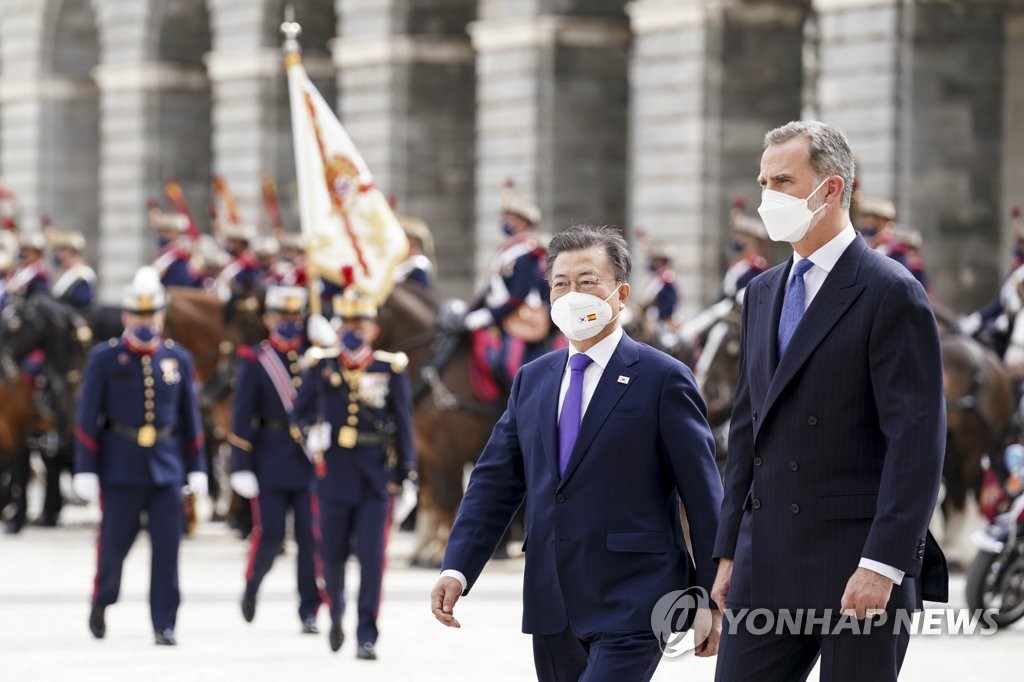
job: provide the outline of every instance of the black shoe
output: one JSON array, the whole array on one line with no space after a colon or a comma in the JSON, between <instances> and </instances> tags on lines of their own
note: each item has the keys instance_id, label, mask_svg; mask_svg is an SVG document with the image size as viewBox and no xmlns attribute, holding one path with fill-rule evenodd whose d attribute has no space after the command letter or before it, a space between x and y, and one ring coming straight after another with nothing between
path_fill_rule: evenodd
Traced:
<instances>
[{"instance_id":1,"label":"black shoe","mask_svg":"<svg viewBox=\"0 0 1024 682\"><path fill-rule=\"evenodd\" d=\"M342 631L340 623L332 623L329 633L329 642L332 652L336 652L339 651L344 640L344 635Z\"/></svg>"},{"instance_id":2,"label":"black shoe","mask_svg":"<svg viewBox=\"0 0 1024 682\"><path fill-rule=\"evenodd\" d=\"M105 616L105 606L93 606L91 610L88 623L90 631L95 639L103 639L106 633Z\"/></svg>"},{"instance_id":3,"label":"black shoe","mask_svg":"<svg viewBox=\"0 0 1024 682\"><path fill-rule=\"evenodd\" d=\"M245 621L251 623L254 619L256 608L256 600L255 596L243 595L241 602L241 609L243 617Z\"/></svg>"},{"instance_id":4,"label":"black shoe","mask_svg":"<svg viewBox=\"0 0 1024 682\"><path fill-rule=\"evenodd\" d=\"M356 652L357 659L364 660L377 660L374 643L370 642L365 642L360 644Z\"/></svg>"},{"instance_id":5,"label":"black shoe","mask_svg":"<svg viewBox=\"0 0 1024 682\"><path fill-rule=\"evenodd\" d=\"M163 646L175 646L177 643L175 637L174 630L171 628L167 628L155 631L154 636L155 644Z\"/></svg>"},{"instance_id":6,"label":"black shoe","mask_svg":"<svg viewBox=\"0 0 1024 682\"><path fill-rule=\"evenodd\" d=\"M311 615L302 618L302 628L301 632L304 634L319 634L319 630L316 621L316 617Z\"/></svg>"}]
</instances>

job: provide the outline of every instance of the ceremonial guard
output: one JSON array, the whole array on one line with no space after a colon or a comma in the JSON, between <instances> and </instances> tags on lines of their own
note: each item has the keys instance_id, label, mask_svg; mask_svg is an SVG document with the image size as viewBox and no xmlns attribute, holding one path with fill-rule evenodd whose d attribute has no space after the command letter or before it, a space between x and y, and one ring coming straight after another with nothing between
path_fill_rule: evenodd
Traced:
<instances>
[{"instance_id":1,"label":"ceremonial guard","mask_svg":"<svg viewBox=\"0 0 1024 682\"><path fill-rule=\"evenodd\" d=\"M255 236L255 231L247 225L224 223L219 227L219 233L224 242L224 248L231 260L225 265L216 278L215 291L224 301L234 296L247 295L257 290L260 285L260 268L249 246Z\"/></svg>"},{"instance_id":2,"label":"ceremonial guard","mask_svg":"<svg viewBox=\"0 0 1024 682\"><path fill-rule=\"evenodd\" d=\"M675 272L671 269L672 263L672 256L670 248L665 245L652 245L647 248L648 266L651 276L640 297L643 308L656 324L663 328L673 326L673 318L679 299Z\"/></svg>"},{"instance_id":3,"label":"ceremonial guard","mask_svg":"<svg viewBox=\"0 0 1024 682\"><path fill-rule=\"evenodd\" d=\"M165 287L200 287L201 279L193 269L190 263L194 246L192 241L187 235L189 220L187 216L180 213L163 211L156 205L155 200L151 200L149 212L150 223L157 233L158 253L152 264Z\"/></svg>"},{"instance_id":4,"label":"ceremonial guard","mask_svg":"<svg viewBox=\"0 0 1024 682\"><path fill-rule=\"evenodd\" d=\"M394 279L398 282L406 281L413 282L427 289L432 288L434 244L428 225L422 220L410 216L398 215L398 219L406 234L409 245L409 250L406 259L397 266Z\"/></svg>"},{"instance_id":5,"label":"ceremonial guard","mask_svg":"<svg viewBox=\"0 0 1024 682\"><path fill-rule=\"evenodd\" d=\"M13 260L10 254L4 249L0 249L0 310L2 310L6 304L8 295L6 285L13 266Z\"/></svg>"},{"instance_id":6,"label":"ceremonial guard","mask_svg":"<svg viewBox=\"0 0 1024 682\"><path fill-rule=\"evenodd\" d=\"M278 239L281 246L281 259L277 264L279 272L278 278L281 285L305 287L307 283L304 253L304 244L301 235L293 233L281 233Z\"/></svg>"},{"instance_id":7,"label":"ceremonial guard","mask_svg":"<svg viewBox=\"0 0 1024 682\"><path fill-rule=\"evenodd\" d=\"M488 271L486 287L464 318L464 327L474 333L474 347L480 346L482 341L489 342L487 330L497 330L498 347L488 354L497 379L508 390L517 369L549 350L552 333L549 309L549 287L544 275L546 266L546 251L545 240L538 230L541 212L536 204L514 193L509 183L502 194L501 215L501 229L507 238L492 258Z\"/></svg>"},{"instance_id":8,"label":"ceremonial guard","mask_svg":"<svg viewBox=\"0 0 1024 682\"><path fill-rule=\"evenodd\" d=\"M48 293L50 289L50 278L43 257L46 246L45 236L40 232L21 233L18 240L19 248L19 265L7 281L6 287L8 294L22 296L27 298L36 293Z\"/></svg>"},{"instance_id":9,"label":"ceremonial guard","mask_svg":"<svg viewBox=\"0 0 1024 682\"><path fill-rule=\"evenodd\" d=\"M378 638L377 618L380 604L386 542L390 527L392 499L406 479L414 477L411 392L404 354L373 351L372 345L379 332L374 304L348 288L335 312L342 319L341 344L333 353L316 347L308 354L315 358L334 354L311 365L305 381L299 389L293 419L307 436L307 451L314 456L314 510L317 510L323 579L331 617L329 643L332 651L338 651L344 639L341 626L345 602L345 563L353 549L361 566L358 602L357 658L371 660L376 659L375 645ZM327 323L317 315L310 320L310 336L315 342L314 325L322 327Z\"/></svg>"},{"instance_id":10,"label":"ceremonial guard","mask_svg":"<svg viewBox=\"0 0 1024 682\"><path fill-rule=\"evenodd\" d=\"M895 260L906 267L907 263L907 250L905 244L898 239L894 229L896 213L895 205L891 200L865 196L860 199L859 208L860 219L858 229L870 248Z\"/></svg>"},{"instance_id":11,"label":"ceremonial guard","mask_svg":"<svg viewBox=\"0 0 1024 682\"><path fill-rule=\"evenodd\" d=\"M731 216L732 236L730 246L734 256L723 278L722 289L722 299L735 297L744 290L751 280L768 269L767 255L769 244L768 234L761 220L744 214L741 207L735 206Z\"/></svg>"},{"instance_id":12,"label":"ceremonial guard","mask_svg":"<svg viewBox=\"0 0 1024 682\"><path fill-rule=\"evenodd\" d=\"M106 634L105 608L118 600L123 563L140 528L143 511L152 547L150 594L151 619L157 645L174 645L176 615L180 600L178 580L178 548L183 525L181 493L185 483L195 494L206 495L207 481L203 433L194 381L193 361L189 353L169 339L162 339L166 296L155 269L144 266L124 292L122 320L125 330L122 337L94 347L86 361L77 411L73 486L76 493L88 502L99 499L102 515L97 543L98 562L88 626L94 637L102 639Z\"/></svg>"},{"instance_id":13,"label":"ceremonial guard","mask_svg":"<svg viewBox=\"0 0 1024 682\"><path fill-rule=\"evenodd\" d=\"M79 232L61 232L51 231L48 237L54 256L54 264L58 269L52 292L53 297L82 312L93 306L96 275L92 268L86 263L82 255L86 245L84 236Z\"/></svg>"},{"instance_id":14,"label":"ceremonial guard","mask_svg":"<svg viewBox=\"0 0 1024 682\"><path fill-rule=\"evenodd\" d=\"M300 359L304 344L303 318L308 295L304 288L271 286L266 291L264 320L269 332L268 340L255 347L239 347L232 412L232 431L227 440L232 445L231 485L236 493L252 501L253 523L241 608L244 619L250 623L255 615L259 587L272 565L285 538L286 516L291 510L298 549L297 566L299 613L303 633L317 634L316 615L321 602L314 567L315 551L310 498L312 466L302 447L301 431L289 424L289 413L294 407L297 390L302 385Z\"/></svg>"}]
</instances>

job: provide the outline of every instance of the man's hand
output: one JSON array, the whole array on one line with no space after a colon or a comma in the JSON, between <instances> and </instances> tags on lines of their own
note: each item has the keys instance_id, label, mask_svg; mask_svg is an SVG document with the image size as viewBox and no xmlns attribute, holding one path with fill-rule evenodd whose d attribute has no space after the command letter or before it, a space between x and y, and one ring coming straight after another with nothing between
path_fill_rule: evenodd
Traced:
<instances>
[{"instance_id":1,"label":"man's hand","mask_svg":"<svg viewBox=\"0 0 1024 682\"><path fill-rule=\"evenodd\" d=\"M431 606L432 612L436 619L444 625L449 627L460 628L460 624L453 616L454 605L462 594L462 587L459 580L448 576L439 578L431 593Z\"/></svg>"},{"instance_id":2,"label":"man's hand","mask_svg":"<svg viewBox=\"0 0 1024 682\"><path fill-rule=\"evenodd\" d=\"M856 620L861 620L878 615L884 612L890 598L893 582L888 578L867 568L858 567L849 580L841 601L841 608L844 615L856 614Z\"/></svg>"},{"instance_id":3,"label":"man's hand","mask_svg":"<svg viewBox=\"0 0 1024 682\"><path fill-rule=\"evenodd\" d=\"M697 657L714 657L718 652L722 626L722 610L701 608L696 615L693 626L696 642L699 642L694 650Z\"/></svg>"},{"instance_id":4,"label":"man's hand","mask_svg":"<svg viewBox=\"0 0 1024 682\"><path fill-rule=\"evenodd\" d=\"M720 558L717 572L710 596L720 609L725 609L729 589L731 584L731 578L733 566L733 559Z\"/></svg>"}]
</instances>

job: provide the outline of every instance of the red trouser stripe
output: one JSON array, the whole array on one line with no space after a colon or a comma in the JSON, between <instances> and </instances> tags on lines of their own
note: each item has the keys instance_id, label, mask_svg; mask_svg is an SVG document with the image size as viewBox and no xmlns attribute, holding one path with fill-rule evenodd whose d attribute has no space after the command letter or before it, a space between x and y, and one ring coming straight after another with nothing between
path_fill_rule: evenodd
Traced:
<instances>
[{"instance_id":1,"label":"red trouser stripe","mask_svg":"<svg viewBox=\"0 0 1024 682\"><path fill-rule=\"evenodd\" d=\"M394 496L389 495L384 526L382 544L381 568L380 575L380 583L378 587L378 601L375 613L375 621L379 616L380 609L383 593L383 578L387 563L387 547L391 530L394 501Z\"/></svg>"},{"instance_id":2,"label":"red trouser stripe","mask_svg":"<svg viewBox=\"0 0 1024 682\"><path fill-rule=\"evenodd\" d=\"M310 492L310 502L312 522L312 529L314 540L314 562L315 578L321 601L324 604L330 609L332 604L331 596L327 592L323 569L322 544L322 539L320 519L320 509L318 493Z\"/></svg>"},{"instance_id":3,"label":"red trouser stripe","mask_svg":"<svg viewBox=\"0 0 1024 682\"><path fill-rule=\"evenodd\" d=\"M245 576L247 583L253 579L255 572L255 560L262 536L262 527L258 501L258 497L252 497L250 501L253 527L250 536L250 543L247 561Z\"/></svg>"}]
</instances>

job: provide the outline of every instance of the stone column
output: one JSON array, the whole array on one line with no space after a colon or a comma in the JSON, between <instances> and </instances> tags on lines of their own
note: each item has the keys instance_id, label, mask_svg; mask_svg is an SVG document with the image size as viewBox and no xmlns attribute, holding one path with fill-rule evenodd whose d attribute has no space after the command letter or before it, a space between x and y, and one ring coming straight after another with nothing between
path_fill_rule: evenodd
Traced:
<instances>
[{"instance_id":1,"label":"stone column","mask_svg":"<svg viewBox=\"0 0 1024 682\"><path fill-rule=\"evenodd\" d=\"M629 27L622 3L491 0L481 3L480 19L469 27L477 57L476 269L481 273L502 236L498 227L500 195L505 179L515 179L519 191L536 201L544 212L543 229L554 233L579 220L626 227L626 183L627 79Z\"/></svg>"},{"instance_id":2,"label":"stone column","mask_svg":"<svg viewBox=\"0 0 1024 682\"><path fill-rule=\"evenodd\" d=\"M474 121L475 104L474 55L465 28L475 13L475 0L382 0L374 4L351 0L339 0L340 37L335 45L334 60L338 70L339 110L342 122L366 160L378 186L397 200L397 212L422 218L430 225L437 248L438 268L437 284L444 295L467 295L472 285Z\"/></svg>"},{"instance_id":3,"label":"stone column","mask_svg":"<svg viewBox=\"0 0 1024 682\"><path fill-rule=\"evenodd\" d=\"M986 303L998 288L1005 258L995 249L1007 220L999 209L1003 152L1005 3L994 0L815 0L821 32L820 106L823 118L847 131L858 158L864 192L891 197L897 204L898 220L919 229L924 237L924 255L937 297L958 310L968 310Z\"/></svg>"},{"instance_id":4,"label":"stone column","mask_svg":"<svg viewBox=\"0 0 1024 682\"><path fill-rule=\"evenodd\" d=\"M698 0L642 0L628 5L634 36L631 70L630 224L643 226L655 240L676 246L683 314L693 314L718 296L727 256L729 210L734 197L744 197L750 211L758 206L760 191L756 183L764 134L772 128L799 117L802 81L801 66L803 3L793 0L751 3L705 3Z\"/></svg>"},{"instance_id":5,"label":"stone column","mask_svg":"<svg viewBox=\"0 0 1024 682\"><path fill-rule=\"evenodd\" d=\"M1 24L0 44L3 69L0 84L0 146L3 162L3 182L17 195L21 209L20 221L23 228L37 229L39 224L40 202L40 188L42 180L41 147L44 131L42 127L44 103L56 95L74 92L65 79L55 79L40 72L44 16L40 5L32 0L7 0L0 5L5 17Z\"/></svg>"}]
</instances>

